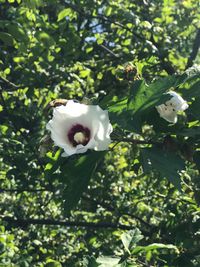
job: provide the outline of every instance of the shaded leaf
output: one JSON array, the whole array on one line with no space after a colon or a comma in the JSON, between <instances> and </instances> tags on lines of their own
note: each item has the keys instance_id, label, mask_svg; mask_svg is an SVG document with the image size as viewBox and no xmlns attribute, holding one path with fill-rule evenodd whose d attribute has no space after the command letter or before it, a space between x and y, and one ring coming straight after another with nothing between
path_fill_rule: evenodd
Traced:
<instances>
[{"instance_id":1,"label":"shaded leaf","mask_svg":"<svg viewBox=\"0 0 200 267\"><path fill-rule=\"evenodd\" d=\"M5 44L9 46L13 46L14 42L14 40L12 36L13 35L8 34L10 33L0 32L0 40L2 40Z\"/></svg>"},{"instance_id":2,"label":"shaded leaf","mask_svg":"<svg viewBox=\"0 0 200 267\"><path fill-rule=\"evenodd\" d=\"M67 186L65 190L64 189L65 204L65 211L68 213L76 206L79 201L82 194L87 188L89 182L100 160L102 159L106 152L91 152L90 154L82 156L77 160L70 162L70 166L64 166L63 171L63 175L66 180L62 181L67 184Z\"/></svg>"},{"instance_id":3,"label":"shaded leaf","mask_svg":"<svg viewBox=\"0 0 200 267\"><path fill-rule=\"evenodd\" d=\"M185 169L185 167L184 160L182 159L177 155L173 153L167 152L163 150L158 148L153 147L151 148L146 148L141 150L141 157L143 169L146 173L154 169L158 171L161 175L165 177L172 183L173 183L176 188L180 190L181 186L180 181L181 183L179 172Z\"/></svg>"},{"instance_id":4,"label":"shaded leaf","mask_svg":"<svg viewBox=\"0 0 200 267\"><path fill-rule=\"evenodd\" d=\"M46 265L44 266L49 267L62 267L61 263L57 261L49 259L48 258Z\"/></svg>"},{"instance_id":5,"label":"shaded leaf","mask_svg":"<svg viewBox=\"0 0 200 267\"><path fill-rule=\"evenodd\" d=\"M200 151L196 151L194 155L194 161L198 169L200 170Z\"/></svg>"},{"instance_id":6,"label":"shaded leaf","mask_svg":"<svg viewBox=\"0 0 200 267\"><path fill-rule=\"evenodd\" d=\"M200 97L200 80L197 81L193 84L191 85L193 86L189 87L190 88L184 91L184 96L189 98L190 96L190 98L195 97Z\"/></svg>"},{"instance_id":7,"label":"shaded leaf","mask_svg":"<svg viewBox=\"0 0 200 267\"><path fill-rule=\"evenodd\" d=\"M176 134L179 135L191 137L194 137L200 135L200 126L193 126L193 127L182 129L182 131L177 131Z\"/></svg>"},{"instance_id":8,"label":"shaded leaf","mask_svg":"<svg viewBox=\"0 0 200 267\"><path fill-rule=\"evenodd\" d=\"M17 40L21 41L21 40L25 41L27 38L27 36L24 30L17 24L16 25L10 24L7 28L9 33Z\"/></svg>"},{"instance_id":9,"label":"shaded leaf","mask_svg":"<svg viewBox=\"0 0 200 267\"><path fill-rule=\"evenodd\" d=\"M192 104L191 106L190 104L190 110L191 110L194 117L199 120L200 118L199 105L200 107L200 97L196 98L196 99ZM199 96L200 94L200 86L199 88L198 92L199 90Z\"/></svg>"}]
</instances>

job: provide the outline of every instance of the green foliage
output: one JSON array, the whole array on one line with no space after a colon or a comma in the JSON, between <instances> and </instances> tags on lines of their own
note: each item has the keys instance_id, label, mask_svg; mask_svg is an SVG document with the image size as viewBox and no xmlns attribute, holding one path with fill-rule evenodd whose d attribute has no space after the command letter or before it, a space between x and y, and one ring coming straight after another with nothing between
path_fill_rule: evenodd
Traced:
<instances>
[{"instance_id":1,"label":"green foliage","mask_svg":"<svg viewBox=\"0 0 200 267\"><path fill-rule=\"evenodd\" d=\"M65 208L66 213L69 213L77 204L83 192L87 189L89 182L93 175L98 163L105 154L105 152L92 152L89 155L80 157L79 160L75 159L74 162L70 162L70 168L64 164L61 170L62 180L63 184L67 184L63 197L66 199Z\"/></svg>"},{"instance_id":2,"label":"green foliage","mask_svg":"<svg viewBox=\"0 0 200 267\"><path fill-rule=\"evenodd\" d=\"M143 164L142 165L145 173L146 171L147 173L153 169L159 171L162 176L160 177L164 177L166 178L176 186L179 190L181 189L181 185L180 174L185 168L184 160L180 158L181 157L175 154L176 153L168 152L164 151L158 148L147 148L141 150L141 159Z\"/></svg>"},{"instance_id":3,"label":"green foliage","mask_svg":"<svg viewBox=\"0 0 200 267\"><path fill-rule=\"evenodd\" d=\"M138 242L139 241L144 238L143 237L140 232L137 228L133 230L128 231L130 232L124 233L122 234L121 239L125 249L130 253L130 250L134 248Z\"/></svg>"},{"instance_id":4,"label":"green foliage","mask_svg":"<svg viewBox=\"0 0 200 267\"><path fill-rule=\"evenodd\" d=\"M177 250L177 247L173 245L168 245L156 243L154 243L150 245L143 247L145 246L137 246L132 252L132 254L136 254L143 251L147 253L148 252L153 251L151 250L164 249L172 249Z\"/></svg>"},{"instance_id":5,"label":"green foliage","mask_svg":"<svg viewBox=\"0 0 200 267\"><path fill-rule=\"evenodd\" d=\"M112 256L114 257L103 256L99 257L95 260L94 258L91 258L89 262L90 266L112 267L119 266L119 267L126 266L139 266L137 265L136 264L136 260L133 256L137 255L146 253L146 259L148 258L150 259L153 255L155 253L159 255L159 251L162 250L173 250L178 254L179 252L176 246L169 244L165 244L155 243L148 245L144 246L140 246L136 244L144 237L141 234L140 229L139 231L136 227L135 229L122 234L121 239L125 249L128 253L128 255L125 251L124 254L120 257Z\"/></svg>"},{"instance_id":6,"label":"green foliage","mask_svg":"<svg viewBox=\"0 0 200 267\"><path fill-rule=\"evenodd\" d=\"M199 106L200 102L199 45L199 2L194 0L175 1L171 0L137 1L123 0L108 1L10 0L0 0L0 7L0 164L0 266L32 266L36 267L55 266L89 267L100 266L129 266L140 267L145 266L194 267L200 265L200 244L199 240L200 204L200 126ZM63 159L60 152L49 143L42 146L41 140L47 133L45 126L51 117L46 107L49 102L58 99L75 99L82 102L85 98L107 110L114 129L111 137L113 141L108 152L89 152ZM178 113L178 122L172 125L160 117L155 107L169 100L170 96L164 93L172 89L178 93L188 102L189 108L183 112Z\"/></svg>"}]
</instances>

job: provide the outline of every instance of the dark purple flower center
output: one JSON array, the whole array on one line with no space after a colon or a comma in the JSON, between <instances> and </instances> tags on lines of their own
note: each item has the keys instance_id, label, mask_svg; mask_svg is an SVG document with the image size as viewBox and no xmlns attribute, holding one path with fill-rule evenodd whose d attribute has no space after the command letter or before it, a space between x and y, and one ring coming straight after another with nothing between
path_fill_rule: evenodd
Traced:
<instances>
[{"instance_id":1,"label":"dark purple flower center","mask_svg":"<svg viewBox=\"0 0 200 267\"><path fill-rule=\"evenodd\" d=\"M80 124L77 124L73 126L72 127L69 131L67 135L69 140L71 144L75 147L79 144L81 144L85 146L89 142L90 138L90 130L86 127L85 127Z\"/></svg>"}]
</instances>

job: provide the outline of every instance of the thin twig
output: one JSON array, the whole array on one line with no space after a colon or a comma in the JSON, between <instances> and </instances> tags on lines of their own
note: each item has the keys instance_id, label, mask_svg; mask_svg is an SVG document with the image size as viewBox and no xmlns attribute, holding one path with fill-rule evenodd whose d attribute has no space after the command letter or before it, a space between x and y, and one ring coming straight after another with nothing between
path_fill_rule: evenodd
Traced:
<instances>
[{"instance_id":1,"label":"thin twig","mask_svg":"<svg viewBox=\"0 0 200 267\"><path fill-rule=\"evenodd\" d=\"M119 55L118 55L113 52L108 48L104 45L100 44L102 45L99 45L99 46L108 52L113 56L117 58L119 58Z\"/></svg>"},{"instance_id":2,"label":"thin twig","mask_svg":"<svg viewBox=\"0 0 200 267\"><path fill-rule=\"evenodd\" d=\"M0 80L10 86L15 88L16 89L22 88L21 87L11 82L5 78L1 76L0 75Z\"/></svg>"}]
</instances>

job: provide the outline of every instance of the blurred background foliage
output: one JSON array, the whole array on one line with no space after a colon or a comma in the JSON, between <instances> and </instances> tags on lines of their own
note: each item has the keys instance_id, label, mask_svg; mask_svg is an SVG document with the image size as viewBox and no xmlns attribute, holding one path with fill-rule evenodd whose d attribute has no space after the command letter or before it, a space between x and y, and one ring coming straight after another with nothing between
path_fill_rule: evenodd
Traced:
<instances>
[{"instance_id":1,"label":"blurred background foliage","mask_svg":"<svg viewBox=\"0 0 200 267\"><path fill-rule=\"evenodd\" d=\"M200 84L199 70L197 65L200 61L198 50L200 43L200 2L195 0L136 0L132 1L80 0L63 1L55 0L0 0L0 154L0 266L45 266L49 267L72 266L171 266L200 266L200 181L199 177L200 161L200 126L199 122ZM111 121L114 127L113 139L118 140L107 153L90 152L82 156L76 155L66 159L60 158L60 151L40 149L40 141L46 133L45 126L50 117L45 108L49 102L58 98L81 100L85 97L104 108L109 109ZM180 115L177 125L170 125L157 114L155 107L159 102L163 93L172 87L188 101L190 106L186 113ZM118 142L123 139L128 142Z\"/></svg>"}]
</instances>

